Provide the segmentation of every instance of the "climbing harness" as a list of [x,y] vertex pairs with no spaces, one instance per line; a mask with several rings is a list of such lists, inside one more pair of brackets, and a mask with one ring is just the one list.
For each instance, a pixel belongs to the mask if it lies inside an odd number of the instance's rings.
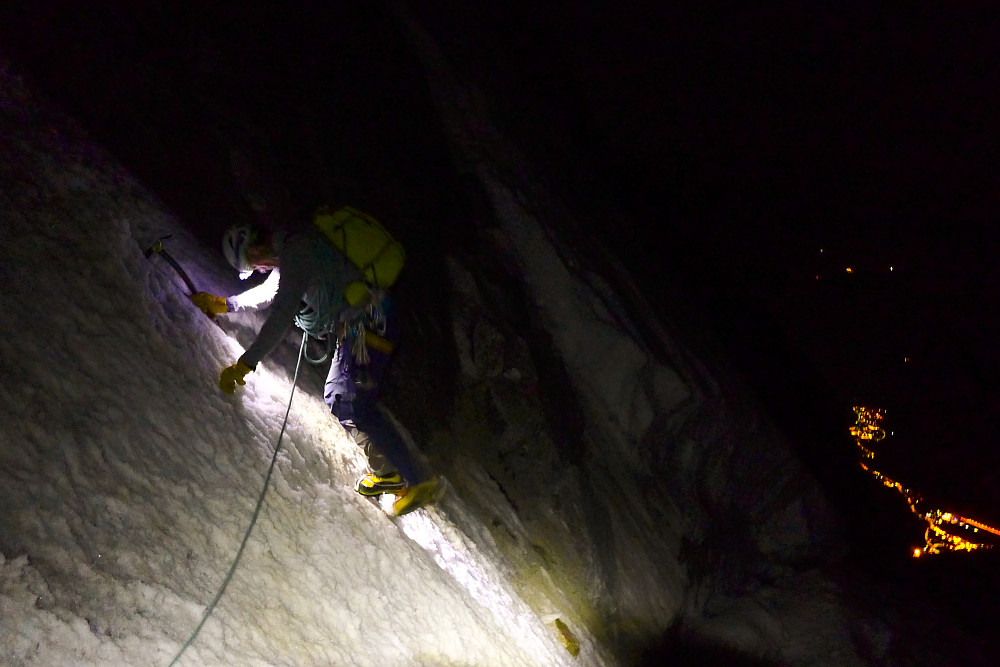
[[188,275],[172,256],[165,250],[163,241],[171,237],[171,235],[165,235],[154,242],[152,246],[144,250],[144,255],[147,259],[155,252],[165,260],[178,274],[192,294],[198,292],[192,281]]
[[201,621],[170,663],[171,667],[177,664],[185,650],[192,644],[211,615],[229,584],[239,563],[253,529],[258,519],[275,466],[280,449],[282,439],[285,432],[299,373],[302,357],[303,359],[308,334],[304,333],[295,370],[290,397],[280,432],[264,483],[249,525],[230,568],[218,592],[206,609]]

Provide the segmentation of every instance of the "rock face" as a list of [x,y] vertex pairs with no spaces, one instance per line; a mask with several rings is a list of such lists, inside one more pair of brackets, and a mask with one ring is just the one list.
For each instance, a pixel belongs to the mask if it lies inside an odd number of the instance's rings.
[[[428,439],[433,456],[490,528],[488,539],[508,555],[523,596],[544,613],[557,614],[601,640],[616,656],[633,661],[671,628],[677,633],[667,642],[675,652],[690,639],[733,649],[745,657],[792,664],[879,664],[908,653],[944,656],[947,649],[922,642],[890,624],[879,607],[860,603],[875,587],[861,573],[841,574],[847,551],[841,519],[784,438],[740,385],[665,305],[646,301],[619,262],[579,231],[595,224],[541,185],[545,179],[493,122],[479,93],[448,68],[448,57],[401,5],[394,8],[424,72],[469,203],[475,235],[444,259],[447,311],[441,344],[453,349],[454,370],[446,421]],[[628,217],[601,208],[589,212],[627,230]]]
[[[419,341],[419,352],[401,353],[398,376],[419,377],[409,356],[442,347],[455,361],[453,378],[445,395],[400,390],[389,399],[415,421],[435,408],[415,402],[421,397],[449,404],[444,422],[424,423],[428,454],[490,530],[487,539],[507,555],[522,595],[545,614],[556,615],[598,637],[618,655],[630,655],[682,620],[698,631],[753,655],[779,657],[787,650],[807,650],[816,628],[804,627],[796,637],[778,615],[745,597],[749,592],[780,597],[791,606],[810,606],[811,589],[794,591],[795,570],[820,559],[820,552],[832,544],[835,518],[809,477],[789,453],[780,436],[732,394],[726,396],[708,371],[675,366],[628,333],[640,327],[612,321],[611,310],[627,311],[612,288],[600,294],[568,269],[539,229],[524,229],[523,210],[512,224],[502,220],[483,234],[481,255],[446,259],[448,318],[437,339]],[[835,603],[826,603],[822,623],[850,627]],[[836,654],[846,662],[856,661],[850,641]],[[675,349],[678,341],[657,341]]]
[[[211,210],[198,231],[211,240],[236,216],[254,216],[234,192],[230,177],[206,163],[228,165],[234,149],[270,144],[252,129],[284,112],[323,122],[267,131],[307,150],[298,154],[298,167],[276,166],[279,180],[298,183],[289,198],[325,189],[302,187],[302,173],[383,218],[411,249],[407,272],[396,290],[406,332],[385,402],[413,433],[432,466],[447,476],[475,520],[456,522],[470,529],[469,540],[499,549],[519,594],[566,635],[593,636],[606,663],[637,664],[652,645],[679,653],[692,642],[735,651],[734,655],[789,664],[883,664],[900,649],[897,632],[870,607],[858,602],[849,577],[833,576],[840,558],[838,518],[786,442],[742,390],[700,347],[696,332],[671,319],[671,304],[648,302],[616,259],[579,230],[595,226],[547,186],[545,176],[494,123],[489,100],[449,68],[448,57],[402,4],[388,3],[389,14],[359,12],[342,18],[336,32],[354,47],[363,33],[370,61],[344,50],[345,62],[300,63],[307,94],[264,114],[240,110],[240,92],[214,86],[218,80],[239,79],[236,52],[211,39],[189,53],[194,81],[118,78],[119,113],[132,112],[140,141],[119,148],[147,167],[148,184],[189,220]],[[200,186],[213,192],[206,205],[174,182],[157,183],[157,174],[182,171],[194,160],[205,175]],[[386,88],[377,95],[366,91],[363,65],[371,67]],[[629,230],[627,216],[612,210],[595,210],[605,223]],[[159,152],[164,128],[183,129],[171,153]],[[322,83],[327,75],[344,85],[338,92]],[[149,96],[175,104],[164,112]],[[207,99],[211,113],[193,113]],[[301,166],[316,157],[319,168]]]
[[[552,613],[569,604],[571,620],[627,656],[683,619],[693,629],[754,655],[777,658],[810,648],[815,628],[791,631],[779,616],[754,600],[753,595],[781,595],[791,606],[812,604],[809,590],[795,591],[792,574],[832,545],[835,518],[808,474],[794,459],[780,436],[707,366],[690,355],[686,340],[670,335],[615,261],[573,234],[573,216],[530,179],[531,168],[468,100],[432,43],[413,20],[403,15],[417,54],[428,69],[432,88],[460,169],[467,164],[480,201],[478,242],[446,260],[450,344],[457,362],[448,427],[436,460],[492,528],[490,538],[509,554],[526,597]],[[851,641],[824,647],[842,662],[858,661]],[[848,628],[842,610],[828,604],[819,614],[825,624]]]

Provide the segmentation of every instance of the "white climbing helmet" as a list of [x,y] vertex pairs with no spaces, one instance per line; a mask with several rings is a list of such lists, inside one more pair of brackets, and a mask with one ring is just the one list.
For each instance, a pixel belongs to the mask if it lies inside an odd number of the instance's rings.
[[253,268],[249,263],[247,256],[248,247],[256,240],[257,235],[254,229],[248,225],[236,225],[229,228],[224,234],[222,247],[224,255],[229,263],[240,273],[240,278],[246,280],[253,272]]

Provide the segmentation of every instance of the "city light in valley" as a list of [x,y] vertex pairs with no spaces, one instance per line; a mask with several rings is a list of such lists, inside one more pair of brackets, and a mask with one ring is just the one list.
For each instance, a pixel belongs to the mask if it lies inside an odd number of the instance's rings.
[[925,532],[925,546],[913,548],[912,556],[917,557],[927,554],[939,554],[942,550],[969,551],[994,548],[992,545],[974,538],[982,531],[1000,536],[1000,530],[978,521],[939,509],[923,510],[920,506],[924,499],[915,492],[870,466],[875,456],[874,445],[887,437],[885,429],[880,422],[884,419],[885,411],[877,408],[855,406],[856,423],[850,427],[850,433],[854,438],[861,456],[860,466],[887,487],[892,488],[904,496],[911,511],[929,524]]

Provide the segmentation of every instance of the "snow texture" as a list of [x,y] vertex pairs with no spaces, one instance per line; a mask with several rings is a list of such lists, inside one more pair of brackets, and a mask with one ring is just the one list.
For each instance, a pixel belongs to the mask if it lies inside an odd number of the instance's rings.
[[[458,171],[484,193],[485,253],[501,262],[518,287],[510,290],[464,256],[447,258],[449,324],[433,323],[455,357],[458,376],[446,425],[424,443],[452,489],[442,503],[393,522],[350,488],[364,462],[322,402],[322,373],[308,366],[300,377],[261,513],[227,589],[179,665],[632,665],[643,648],[677,629],[745,656],[793,665],[885,664],[899,640],[876,613],[848,609],[844,591],[818,567],[835,546],[833,513],[779,434],[658,322],[617,265],[581,261],[578,247],[567,244],[567,216],[532,177],[530,165],[492,124],[479,93],[457,81],[443,54],[400,2],[386,2],[426,79]],[[252,341],[264,316],[251,308],[210,320],[188,302],[185,285],[163,257],[143,254],[159,238],[200,290],[229,296],[238,286],[216,249],[202,248],[162,204],[77,127],[27,88],[11,66],[0,59],[0,276],[5,286],[0,324],[0,485],[0,665],[168,665],[188,641],[220,587],[244,538],[282,429],[299,343],[295,329],[232,398],[221,394],[215,380]],[[573,632],[581,651],[575,659],[561,642],[555,621]],[[532,326],[511,325],[505,311],[517,300]]]
[[[183,283],[167,263],[142,251],[168,233],[167,248],[200,287],[224,283],[217,257],[193,243],[177,220],[71,122],[51,110],[4,63],[0,85],[1,272],[6,286],[0,332],[0,420],[3,424],[0,586],[0,663],[7,665],[168,665],[195,628],[221,584],[251,519],[293,387],[287,369],[265,361],[235,398],[222,395],[215,384],[218,372],[242,352],[237,340],[188,303]],[[350,488],[363,463],[314,389],[305,384],[295,396],[263,510],[226,593],[179,664],[200,665],[420,664],[435,665],[554,665],[575,663],[552,630],[511,590],[490,553],[482,552],[433,509],[391,521]]]

